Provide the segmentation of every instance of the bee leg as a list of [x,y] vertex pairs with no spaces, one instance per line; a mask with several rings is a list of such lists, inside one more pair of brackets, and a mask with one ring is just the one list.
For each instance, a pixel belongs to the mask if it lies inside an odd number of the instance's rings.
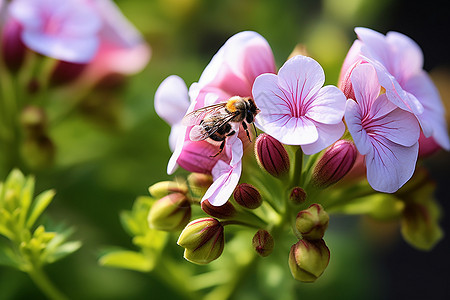
[[257,136],[257,130],[255,124],[256,123],[252,123],[254,129],[255,135],[256,138]]
[[242,125],[244,129],[246,132],[248,138],[251,143],[252,141],[250,137],[249,130],[248,132],[248,127],[246,123],[247,122],[242,122]]
[[225,138],[220,145],[219,147],[219,151],[214,155],[209,156],[211,157],[215,157],[219,155],[223,150],[225,145]]
[[234,130],[232,131],[225,135],[227,136],[231,136],[235,134],[235,131]]

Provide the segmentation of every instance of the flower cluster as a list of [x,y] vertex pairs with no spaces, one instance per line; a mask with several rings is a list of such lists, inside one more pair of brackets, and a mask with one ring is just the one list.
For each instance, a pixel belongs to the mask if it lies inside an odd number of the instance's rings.
[[[428,229],[415,234],[411,232],[410,222],[424,223],[422,218],[411,218],[410,210],[416,203],[411,192],[429,180],[410,180],[415,172],[420,148],[430,149],[429,144],[434,145],[430,153],[441,148],[450,151],[450,145],[442,103],[436,88],[423,68],[422,51],[411,39],[397,32],[390,32],[385,36],[367,28],[355,28],[358,38],[350,49],[342,67],[338,86],[325,85],[325,75],[321,65],[311,57],[295,54],[277,71],[270,46],[261,35],[249,31],[236,34],[227,41],[213,58],[197,82],[188,89],[182,79],[172,75],[162,82],[155,95],[155,108],[158,114],[172,126],[169,143],[173,153],[168,165],[168,173],[172,174],[178,165],[196,176],[209,176],[211,183],[204,185],[199,193],[191,193],[197,186],[188,181],[184,195],[171,193],[160,200],[168,203],[162,215],[170,215],[174,229],[181,223],[185,225],[177,244],[185,248],[185,258],[199,264],[209,263],[223,254],[225,241],[224,226],[239,225],[258,229],[251,242],[257,254],[265,257],[281,246],[277,243],[290,227],[299,240],[290,248],[289,265],[294,279],[307,282],[315,281],[324,271],[328,264],[330,252],[323,238],[328,225],[329,214],[337,212],[367,214],[380,219],[395,218],[402,220],[404,238],[417,248],[429,249],[441,238],[440,233],[425,242],[423,237],[431,232],[439,232],[437,216]],[[250,118],[237,118],[233,111],[235,99],[253,99],[258,109]],[[188,225],[180,203],[198,204],[209,217],[192,220]],[[196,114],[195,124],[182,122],[186,114]],[[260,130],[258,138],[252,137],[248,127],[253,124]],[[150,218],[161,211],[161,205],[155,205],[150,211]],[[199,129],[207,132],[197,139]],[[215,132],[223,133],[220,139],[214,137]],[[221,121],[211,130],[216,119]],[[254,147],[254,156],[248,149]],[[248,107],[244,114],[251,114]],[[211,116],[206,112],[213,108]]]

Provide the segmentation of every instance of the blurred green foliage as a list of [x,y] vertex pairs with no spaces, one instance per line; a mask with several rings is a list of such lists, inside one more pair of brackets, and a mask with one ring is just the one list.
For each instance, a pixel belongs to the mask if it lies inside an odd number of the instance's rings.
[[[170,129],[156,114],[153,107],[153,96],[158,86],[165,77],[172,74],[180,75],[188,85],[196,81],[213,55],[231,35],[244,30],[254,30],[263,35],[272,47],[279,68],[297,44],[303,44],[310,55],[324,67],[327,84],[336,84],[340,67],[348,49],[355,38],[353,31],[354,26],[365,26],[384,32],[388,29],[382,20],[389,20],[395,1],[379,0],[285,0],[281,1],[261,0],[231,0],[219,1],[197,0],[116,0],[123,12],[142,33],[152,48],[152,57],[147,69],[129,79],[108,98],[101,93],[90,96],[103,100],[86,110],[80,109],[50,129],[50,135],[56,146],[56,160],[53,167],[42,169],[24,169],[25,173],[33,172],[38,179],[36,189],[38,193],[53,187],[58,192],[47,212],[51,219],[75,227],[74,239],[82,241],[83,247],[73,255],[48,267],[49,276],[73,299],[182,299],[181,295],[161,282],[155,274],[101,267],[97,262],[102,250],[111,245],[138,250],[122,227],[119,215],[121,211],[130,210],[137,196],[147,194],[148,185],[170,178],[165,172],[170,153],[167,141]],[[373,299],[382,297],[384,291],[378,287],[380,271],[367,256],[371,254],[369,245],[355,241],[354,236],[360,234],[355,227],[355,219],[330,220],[333,224],[327,236],[332,258],[326,276],[313,285],[299,284],[296,289],[299,298],[325,299],[339,294],[342,299]],[[39,299],[43,297],[27,276],[13,269],[2,267],[0,271],[0,299]],[[276,265],[268,263],[263,267],[264,278],[250,278],[243,286],[239,294],[246,299],[255,299],[252,290],[260,288],[267,292],[265,299],[283,299],[284,276]],[[180,267],[188,263],[183,258],[183,249],[171,240],[173,256],[178,256]],[[0,170],[2,180],[9,170]]]

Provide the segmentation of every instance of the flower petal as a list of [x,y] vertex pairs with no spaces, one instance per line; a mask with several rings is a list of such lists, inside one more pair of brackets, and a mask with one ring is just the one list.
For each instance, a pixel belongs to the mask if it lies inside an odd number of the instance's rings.
[[334,124],[322,124],[316,123],[316,128],[318,132],[318,138],[315,142],[310,144],[302,145],[302,151],[307,155],[311,155],[319,152],[332,144],[338,140],[343,134],[345,130],[345,124],[341,121],[340,123]]
[[380,90],[380,84],[378,83],[378,79],[377,74],[373,66],[369,64],[361,64],[354,69],[351,75],[351,79],[353,87],[356,100],[361,109],[362,116],[365,116],[369,114],[372,105],[375,100],[379,94]]
[[321,88],[318,93],[314,96],[314,100],[312,101],[307,109],[305,116],[315,121],[325,124],[336,124],[341,122],[344,115],[345,108],[346,102],[346,98],[341,90],[334,86],[326,86]]
[[241,175],[242,167],[242,162],[240,161],[235,165],[232,166],[228,164],[221,160],[218,160],[212,171],[214,182],[208,189],[204,195],[201,201],[208,200],[211,205],[216,206],[221,206],[225,204],[231,196],[239,181]]
[[180,122],[186,113],[190,103],[189,98],[187,86],[184,82],[180,77],[175,75],[171,75],[164,80],[160,85],[157,90],[155,94],[155,99],[154,101],[155,109],[158,115],[165,120],[168,124],[173,125]]
[[232,95],[247,96],[251,96],[252,85],[257,76],[264,73],[274,73],[276,70],[274,58],[270,47],[266,40],[256,32],[249,31],[245,31],[232,36],[221,48],[213,58],[200,77],[199,83],[202,87],[208,85],[220,88],[227,93]]
[[298,112],[303,107],[307,106],[307,105],[310,100],[319,90],[323,85],[325,81],[325,77],[324,72],[320,64],[313,59],[302,55],[297,55],[286,62],[280,69],[278,74],[280,87],[291,95],[294,102],[293,104]]
[[418,143],[417,143],[410,147],[405,147],[394,143],[386,139],[380,138],[374,144],[374,149],[366,155],[365,159],[367,170],[367,178],[370,185],[376,190],[381,192],[392,193],[396,191],[410,179],[414,172],[418,154]]
[[359,152],[364,155],[370,152],[371,148],[371,144],[368,138],[367,131],[363,128],[362,123],[363,116],[360,107],[356,101],[349,99],[347,101],[345,115],[345,120],[349,131],[352,137]]

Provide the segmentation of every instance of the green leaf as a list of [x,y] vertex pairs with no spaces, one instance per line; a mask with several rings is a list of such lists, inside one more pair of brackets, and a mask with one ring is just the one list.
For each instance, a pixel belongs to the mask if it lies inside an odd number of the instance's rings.
[[8,266],[20,269],[20,265],[19,260],[16,255],[9,246],[10,245],[0,244],[0,265]]
[[79,241],[70,241],[58,246],[55,250],[48,254],[46,258],[46,263],[52,263],[63,258],[68,255],[73,253],[79,249],[82,245],[83,244]]
[[400,216],[404,208],[404,202],[394,196],[395,195],[381,193],[377,193],[366,197],[356,198],[349,201],[341,205],[329,208],[326,212],[332,213],[355,214],[366,214],[374,218],[381,220],[386,220],[396,218]]
[[149,259],[141,253],[133,251],[128,251],[125,250],[112,252],[102,256],[99,261],[100,265],[105,266],[111,267],[128,269],[143,272],[148,272],[152,270],[154,266],[154,259]]
[[33,198],[35,183],[34,177],[30,176],[26,179],[26,181],[22,189],[20,200],[21,214],[19,219],[20,225],[22,228],[25,224],[26,218],[28,214],[28,211],[32,202]]
[[31,209],[30,215],[27,221],[26,226],[27,228],[31,228],[39,217],[51,202],[52,201],[54,196],[55,196],[55,191],[53,190],[48,190],[43,192],[36,197]]

